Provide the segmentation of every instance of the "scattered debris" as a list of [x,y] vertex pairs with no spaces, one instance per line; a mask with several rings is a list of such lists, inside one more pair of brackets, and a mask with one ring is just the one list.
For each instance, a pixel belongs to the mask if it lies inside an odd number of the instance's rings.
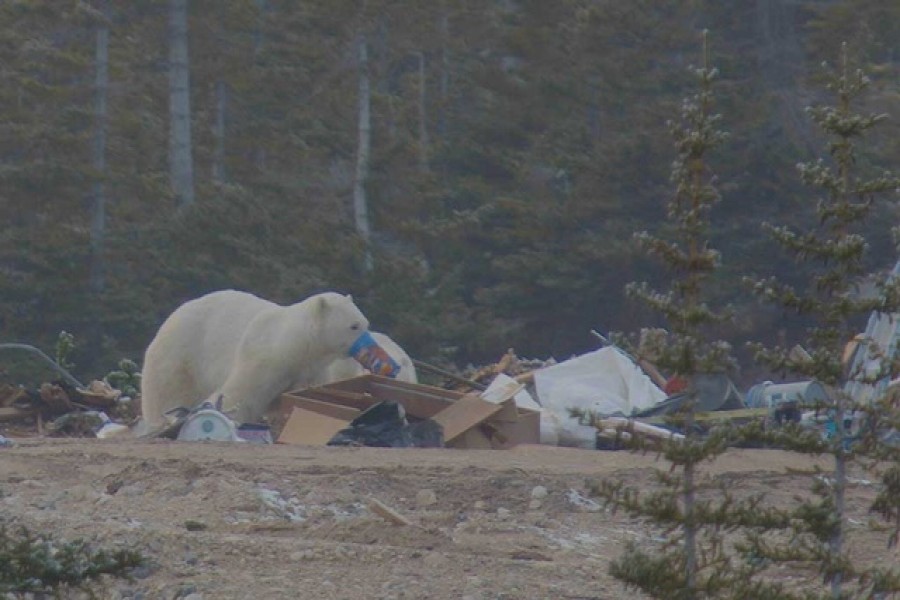
[[428,418],[411,424],[407,421],[405,411],[400,403],[389,401],[382,401],[363,411],[351,421],[347,427],[341,429],[328,441],[328,445],[343,446],[400,447],[443,447],[444,443],[443,431],[440,425]]
[[368,507],[371,511],[394,525],[407,526],[412,526],[413,522],[403,516],[393,509],[374,498],[368,498]]
[[[520,443],[538,443],[540,434],[540,412],[518,407],[512,396],[521,391],[519,386],[493,392],[486,397],[478,392],[463,393],[427,385],[404,382],[374,375],[364,375],[323,386],[286,393],[281,396],[279,413],[273,420],[284,424],[277,439],[278,443],[314,445],[326,445],[334,438],[340,443],[354,442],[365,444],[365,436],[354,431],[353,423],[372,422],[364,415],[371,410],[394,428],[391,444],[421,447],[436,447],[438,426],[445,446],[458,448],[505,449]],[[369,445],[388,445],[385,440],[377,437]],[[374,409],[378,404],[385,404],[384,408]],[[398,416],[402,407],[403,420]]]
[[50,423],[47,428],[50,435],[77,437],[96,437],[96,432],[101,430],[109,421],[108,416],[104,413],[97,411],[73,411],[62,415]]
[[433,489],[422,489],[417,492],[415,500],[418,507],[422,508],[431,506],[437,503],[437,496]]
[[594,500],[586,497],[576,490],[575,489],[571,489],[566,492],[565,496],[567,501],[574,506],[589,512],[597,512],[601,510],[602,506]]
[[548,496],[548,491],[546,487],[538,485],[534,487],[531,492],[531,498],[537,500],[542,500]]
[[73,411],[75,407],[72,403],[69,393],[63,387],[61,383],[42,383],[38,390],[40,398],[53,414],[66,413]]
[[181,441],[245,441],[237,434],[237,425],[210,402],[204,402],[187,414],[176,438]]
[[15,386],[7,384],[0,385],[0,406],[5,408],[14,406],[18,404],[29,402],[29,393],[21,386]]
[[[463,370],[463,376],[456,375],[440,369],[438,373],[451,381],[445,382],[444,387],[457,390],[479,389],[484,391],[497,375],[503,374],[513,378],[520,383],[531,383],[535,371],[556,364],[556,360],[552,358],[546,360],[522,358],[516,355],[514,349],[510,348],[496,363],[478,367],[471,365]],[[428,369],[428,365],[424,365],[422,368]]]
[[121,391],[112,387],[106,382],[95,380],[90,383],[87,388],[77,389],[81,401],[90,406],[104,409],[108,409],[114,406],[122,394]]

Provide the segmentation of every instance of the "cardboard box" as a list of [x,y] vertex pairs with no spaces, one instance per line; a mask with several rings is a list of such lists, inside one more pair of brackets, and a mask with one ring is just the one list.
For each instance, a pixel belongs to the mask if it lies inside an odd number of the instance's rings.
[[[448,447],[463,448],[504,449],[523,443],[540,443],[540,412],[516,407],[513,399],[494,396],[487,401],[476,392],[467,394],[427,385],[410,383],[374,375],[363,375],[358,377],[318,387],[289,392],[281,395],[276,420],[285,424],[277,439],[278,443],[323,445],[362,411],[382,401],[394,401],[402,405],[410,419],[433,419],[443,426],[445,443]],[[323,440],[325,431],[332,434]],[[311,425],[300,424],[307,419]],[[334,429],[339,423],[344,426]]]
[[286,422],[277,439],[277,443],[308,445],[326,445],[335,434],[346,427],[350,421],[333,417],[301,408],[294,408]]

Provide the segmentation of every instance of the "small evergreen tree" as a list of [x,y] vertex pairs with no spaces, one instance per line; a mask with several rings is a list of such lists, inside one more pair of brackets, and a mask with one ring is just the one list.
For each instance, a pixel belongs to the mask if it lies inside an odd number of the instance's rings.
[[10,530],[5,523],[0,522],[0,593],[42,593],[53,594],[55,598],[71,597],[71,593],[76,590],[84,591],[92,598],[96,598],[101,586],[99,582],[103,577],[129,578],[131,569],[143,565],[146,560],[140,551],[95,549],[83,540],[62,541],[47,535],[34,533],[25,528]]
[[[702,67],[692,69],[699,85],[699,93],[683,101],[680,121],[669,124],[678,155],[672,166],[673,197],[666,208],[672,234],[664,239],[645,232],[636,235],[642,247],[662,260],[672,273],[671,289],[660,293],[646,284],[630,284],[626,292],[663,315],[668,325],[668,334],[653,339],[654,360],[661,368],[677,374],[687,382],[687,400],[671,422],[685,432],[683,439],[672,438],[660,442],[659,451],[670,465],[668,471],[658,470],[659,490],[643,493],[606,480],[597,484],[594,491],[612,506],[662,525],[669,534],[663,551],[654,555],[632,545],[611,567],[612,575],[656,598],[692,600],[703,597],[760,597],[761,592],[749,583],[754,567],[732,559],[725,544],[724,532],[740,526],[786,527],[786,516],[760,507],[761,495],[739,501],[711,479],[703,476],[700,465],[726,451],[731,438],[727,428],[714,429],[701,437],[695,428],[694,415],[700,377],[729,371],[733,365],[728,344],[714,340],[713,328],[731,319],[730,310],[716,310],[708,304],[721,255],[709,245],[710,211],[720,198],[707,162],[707,153],[722,143],[727,134],[718,128],[721,117],[713,112],[712,86],[718,71],[709,65],[707,36],[704,32]],[[598,415],[580,415],[600,424]],[[709,497],[717,487],[722,501]],[[632,428],[628,432],[634,441],[639,439]]]
[[[794,514],[795,534],[789,547],[767,544],[759,538],[752,540],[751,551],[758,556],[796,564],[807,563],[817,568],[830,589],[831,598],[874,597],[881,593],[900,591],[898,574],[855,567],[846,549],[845,494],[851,462],[862,454],[889,460],[894,464],[884,474],[884,488],[873,508],[892,520],[898,519],[898,451],[878,442],[877,433],[885,420],[896,422],[897,408],[885,398],[859,406],[848,391],[856,384],[869,384],[890,374],[890,348],[878,348],[876,340],[860,340],[860,351],[884,357],[875,373],[867,369],[849,369],[841,362],[845,345],[853,339],[860,322],[872,311],[895,315],[900,307],[900,283],[893,277],[878,285],[874,298],[855,293],[862,278],[867,275],[865,226],[873,214],[878,197],[900,190],[900,180],[886,172],[869,180],[859,176],[856,142],[886,117],[854,113],[853,106],[869,85],[869,80],[860,70],[851,70],[844,44],[838,70],[828,74],[827,87],[836,97],[836,105],[809,108],[811,118],[828,136],[828,159],[797,165],[803,182],[820,190],[816,211],[818,216],[817,225],[802,233],[783,226],[765,225],[775,241],[798,261],[814,266],[814,276],[807,290],[799,290],[774,278],[753,282],[757,294],[792,311],[809,322],[803,353],[793,353],[783,347],[768,348],[755,344],[756,358],[773,369],[821,381],[832,389],[830,401],[819,407],[828,411],[832,425],[828,439],[797,438],[791,430],[780,438],[782,444],[801,452],[830,454],[835,459],[831,477],[815,479],[815,496],[798,507]],[[862,439],[849,424],[866,412],[872,416],[864,426]]]

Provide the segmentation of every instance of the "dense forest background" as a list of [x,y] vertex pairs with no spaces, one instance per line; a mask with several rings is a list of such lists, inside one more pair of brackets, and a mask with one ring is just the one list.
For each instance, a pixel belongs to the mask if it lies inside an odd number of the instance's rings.
[[[818,198],[800,184],[794,165],[828,153],[803,108],[828,99],[817,81],[823,62],[834,63],[842,41],[875,83],[868,110],[900,114],[900,3],[880,0],[628,0],[132,0],[4,0],[0,10],[0,339],[52,347],[61,329],[74,333],[79,344],[72,358],[84,379],[104,374],[121,356],[138,359],[165,316],[184,301],[218,288],[239,288],[285,304],[329,288],[351,293],[377,330],[388,332],[415,357],[448,366],[493,361],[512,346],[520,356],[561,359],[597,346],[589,329],[631,331],[660,323],[624,297],[624,284],[664,276],[633,244],[632,232],[663,227],[673,150],[667,127],[691,85],[688,68],[699,60],[701,31],[709,28],[713,63],[722,71],[715,94],[729,139],[711,160],[723,199],[714,212],[713,245],[723,251],[718,301],[736,306],[740,320],[723,335],[741,352],[746,340],[795,342],[804,324],[751,296],[741,277],[774,275],[799,283],[805,273],[762,234],[761,222],[810,223]],[[895,118],[862,148],[863,172],[900,163],[900,129]],[[887,271],[897,259],[889,234],[899,215],[891,209],[878,220],[884,230],[870,231],[872,271]],[[740,384],[765,375],[743,353]]]

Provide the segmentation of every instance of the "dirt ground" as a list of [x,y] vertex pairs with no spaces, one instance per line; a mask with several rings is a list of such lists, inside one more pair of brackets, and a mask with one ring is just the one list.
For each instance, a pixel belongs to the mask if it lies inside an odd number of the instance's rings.
[[[585,483],[592,478],[617,477],[643,488],[653,485],[654,458],[632,454],[527,445],[504,451],[416,449],[334,448],[198,442],[29,438],[10,448],[0,448],[0,518],[70,539],[84,538],[105,546],[142,548],[149,560],[132,582],[114,582],[106,597],[152,600],[299,599],[613,599],[642,597],[624,588],[607,573],[609,561],[619,555],[630,540],[647,546],[660,543],[658,531],[622,514],[611,514],[588,497]],[[770,502],[784,506],[809,487],[810,458],[774,450],[733,450],[706,469],[741,494],[766,490]],[[899,560],[900,556],[886,550],[886,537],[866,510],[876,488],[872,482],[857,476],[849,493],[849,540],[856,556],[885,565]],[[396,510],[413,524],[393,525],[369,509],[373,498]]]

